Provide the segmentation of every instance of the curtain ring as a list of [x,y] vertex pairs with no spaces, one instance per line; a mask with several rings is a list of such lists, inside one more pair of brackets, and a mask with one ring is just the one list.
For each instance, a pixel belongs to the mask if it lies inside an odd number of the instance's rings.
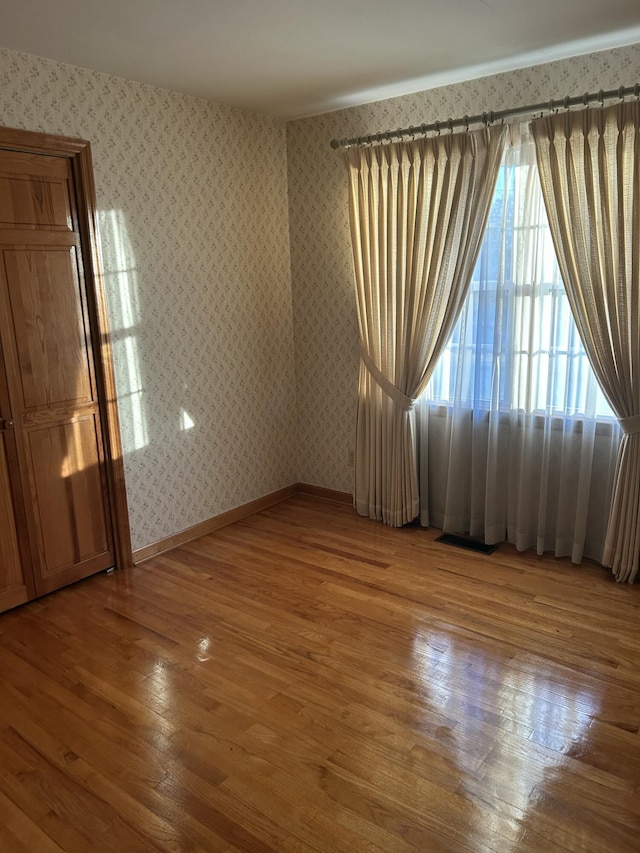
[[466,115],[463,118],[463,124],[465,129],[465,133],[469,131],[469,117],[470,116]]
[[585,107],[588,107],[589,101],[589,93],[587,92],[585,92],[583,96],[583,103]]
[[438,121],[434,122],[434,130],[437,136],[441,135],[440,134],[440,123],[441,122]]
[[621,85],[618,90],[618,94],[620,101],[624,101],[625,94],[624,93],[624,86]]
[[636,83],[634,87],[634,95],[636,99],[640,100],[640,83]]
[[447,126],[449,130],[450,134],[453,134],[453,122],[452,118],[449,118],[447,121]]
[[601,108],[604,104],[604,91],[602,88],[598,93],[598,100],[600,104]]
[[569,96],[565,96],[563,104],[565,111],[569,111],[570,105],[570,100]]

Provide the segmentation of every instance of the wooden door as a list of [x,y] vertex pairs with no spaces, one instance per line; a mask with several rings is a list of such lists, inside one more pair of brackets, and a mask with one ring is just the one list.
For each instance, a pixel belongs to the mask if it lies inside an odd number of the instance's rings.
[[[4,418],[13,422],[13,429],[3,431],[6,446],[8,433],[15,445],[36,594],[42,594],[115,564],[102,425],[78,215],[72,163],[69,158],[0,149],[0,340],[4,356],[9,412]],[[15,549],[12,545],[7,561],[15,561]]]

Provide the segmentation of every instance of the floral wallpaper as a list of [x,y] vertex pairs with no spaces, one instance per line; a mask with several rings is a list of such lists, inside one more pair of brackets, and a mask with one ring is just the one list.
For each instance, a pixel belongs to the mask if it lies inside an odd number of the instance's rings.
[[344,491],[352,490],[352,467],[349,456],[354,443],[358,363],[357,328],[347,205],[347,181],[341,153],[330,148],[330,140],[470,115],[563,97],[640,83],[640,44],[509,72],[288,123],[287,142],[292,283],[296,361],[299,447],[299,479],[304,482]]
[[107,295],[112,331],[133,545],[134,550],[296,481],[296,414],[289,255],[285,129],[279,121],[119,78],[15,52],[0,49],[0,125],[85,138],[92,143]]

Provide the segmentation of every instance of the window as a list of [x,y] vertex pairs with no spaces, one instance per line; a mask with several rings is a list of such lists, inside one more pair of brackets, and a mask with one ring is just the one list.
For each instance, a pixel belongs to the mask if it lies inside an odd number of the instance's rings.
[[517,410],[530,414],[615,418],[594,376],[572,315],[558,266],[540,188],[532,141],[523,138],[508,148],[500,171],[486,233],[465,304],[448,346],[439,360],[425,395],[428,400],[478,410]]

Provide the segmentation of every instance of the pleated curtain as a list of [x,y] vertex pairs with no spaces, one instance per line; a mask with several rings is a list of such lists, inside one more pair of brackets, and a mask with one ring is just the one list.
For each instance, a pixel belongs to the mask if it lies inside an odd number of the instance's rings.
[[599,388],[576,328],[557,261],[540,186],[534,146],[526,126],[510,125],[511,142],[505,152],[482,246],[466,299],[451,338],[416,409],[419,450],[421,525],[433,524],[447,532],[482,537],[488,545],[508,540],[519,550],[534,548],[540,554],[550,551],[580,564],[584,556],[600,561],[602,557],[620,429]]
[[360,340],[360,361],[356,427],[354,503],[358,513],[398,527],[414,519],[420,510],[414,402],[425,388],[435,364],[454,327],[470,281],[487,220],[506,137],[506,128],[488,128],[478,131],[386,145],[348,148],[345,154],[349,175],[349,204]]
[[633,581],[638,573],[640,553],[640,126],[640,105],[636,102],[549,116],[531,123],[544,198],[556,251],[573,314],[597,379],[620,424],[623,434],[616,467],[603,559],[618,581]]

